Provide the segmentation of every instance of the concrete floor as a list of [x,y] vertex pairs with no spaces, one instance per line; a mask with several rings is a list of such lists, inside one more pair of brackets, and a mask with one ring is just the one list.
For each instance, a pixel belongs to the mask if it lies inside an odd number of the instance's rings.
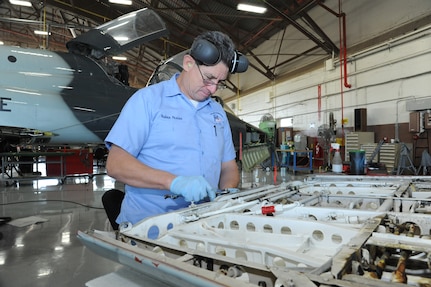
[[102,275],[118,270],[120,265],[93,253],[84,247],[76,236],[78,229],[83,231],[91,229],[107,230],[111,229],[101,202],[101,197],[105,191],[115,187],[115,180],[105,175],[96,175],[93,179],[79,178],[67,178],[63,184],[59,184],[58,180],[21,181],[15,185],[7,186],[3,183],[0,187],[0,216],[15,219],[37,216],[47,221],[22,227],[18,227],[7,224],[0,225],[0,287],[13,286],[19,287],[30,286],[85,286],[86,282]]
[[[54,286],[58,287],[85,286],[87,282],[106,274],[117,271],[122,272],[123,266],[93,253],[81,244],[76,235],[78,230],[84,231],[92,229],[112,231],[101,202],[101,198],[104,192],[113,188],[124,189],[115,180],[104,174],[105,169],[95,167],[94,173],[99,174],[90,179],[83,177],[74,177],[68,178],[62,183],[56,179],[30,180],[11,182],[7,186],[4,182],[0,182],[0,217],[10,217],[14,220],[35,216],[47,221],[20,227],[9,224],[0,224],[0,287],[12,286],[17,287],[23,287]],[[260,184],[272,183],[272,173],[259,172]],[[242,173],[243,185],[250,184],[255,180],[256,173]],[[144,278],[145,286],[166,286]],[[288,176],[287,180],[292,180],[293,176]]]

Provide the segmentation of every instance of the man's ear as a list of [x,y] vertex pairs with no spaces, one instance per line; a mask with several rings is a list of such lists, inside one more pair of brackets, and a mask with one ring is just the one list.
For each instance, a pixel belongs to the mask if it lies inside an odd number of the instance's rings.
[[183,69],[187,71],[189,71],[193,66],[195,64],[195,60],[189,55],[185,55],[183,59]]

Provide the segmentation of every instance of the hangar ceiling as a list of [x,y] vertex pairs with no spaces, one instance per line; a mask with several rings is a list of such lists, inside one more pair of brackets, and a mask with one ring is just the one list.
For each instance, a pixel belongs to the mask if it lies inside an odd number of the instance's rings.
[[[86,0],[30,0],[32,7],[12,5],[8,0],[0,0],[0,39],[4,44],[35,48],[35,47],[58,51],[66,51],[65,43],[74,37],[94,27],[132,11],[147,7],[156,11],[165,22],[169,31],[169,35],[150,42],[127,53],[130,76],[130,85],[137,87],[144,86],[155,67],[162,59],[166,59],[188,48],[196,35],[207,30],[217,30],[227,33],[233,40],[240,51],[248,56],[250,63],[249,70],[260,78],[242,86],[233,80],[229,82],[227,91],[223,92],[227,98],[238,92],[238,87],[242,91],[255,89],[259,85],[271,82],[287,74],[310,65],[325,58],[338,55],[340,51],[340,42],[343,21],[342,12],[354,13],[354,11],[343,11],[342,4],[354,0],[256,0],[267,8],[267,12],[261,15],[248,12],[243,12],[235,9],[240,0],[219,0],[215,1],[201,0],[133,0],[131,5],[112,4],[105,0],[90,1]],[[276,36],[279,41],[272,48],[258,53],[260,47]],[[294,44],[290,45],[289,51],[282,45],[284,37],[297,38]],[[34,29],[47,30],[52,34],[48,37],[34,35]],[[424,21],[429,21],[429,19],[418,19],[403,30],[413,29]],[[369,6],[374,0],[362,0],[361,3]],[[372,44],[372,39],[368,38],[368,44],[361,43],[358,47]],[[294,31],[297,36],[293,37],[287,30]],[[386,32],[386,37],[394,36],[393,33]],[[302,59],[312,59],[300,64]],[[404,33],[401,29],[395,33]]]

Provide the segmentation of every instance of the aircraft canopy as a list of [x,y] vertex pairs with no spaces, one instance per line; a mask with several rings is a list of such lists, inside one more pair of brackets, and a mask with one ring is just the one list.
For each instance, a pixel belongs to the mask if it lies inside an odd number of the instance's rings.
[[124,15],[114,20],[108,22],[86,32],[67,42],[66,46],[71,53],[75,53],[89,55],[99,59],[109,55],[117,55],[149,41],[159,38],[168,34],[168,31],[164,22],[154,11],[145,8]]

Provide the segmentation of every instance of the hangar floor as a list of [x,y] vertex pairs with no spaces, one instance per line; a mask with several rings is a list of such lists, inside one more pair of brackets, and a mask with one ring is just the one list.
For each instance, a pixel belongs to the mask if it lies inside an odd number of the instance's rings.
[[66,179],[64,184],[59,184],[57,180],[21,181],[12,186],[0,186],[1,217],[10,217],[14,220],[19,219],[29,220],[18,225],[4,224],[0,225],[0,286],[85,286],[86,282],[97,277],[117,270],[120,265],[99,256],[86,249],[78,240],[76,236],[77,230],[85,230],[92,229],[109,230],[110,226],[101,203],[101,197],[105,191],[115,186],[115,181],[106,175],[96,175],[91,181],[87,178],[74,178]]
[[[101,203],[101,197],[105,191],[115,187],[120,188],[112,178],[103,174],[104,170],[95,168],[95,174],[102,173],[91,178],[77,177],[67,178],[62,185],[57,179],[19,181],[13,185],[0,184],[0,218],[10,217],[14,220],[21,219],[26,219],[13,225],[4,223],[4,219],[0,221],[0,287],[7,286],[25,287],[52,286],[62,287],[71,286],[86,286],[87,282],[101,276],[122,269],[121,265],[95,254],[83,246],[76,236],[78,230],[84,231],[89,229],[112,230]],[[243,174],[243,182],[250,182],[251,174]],[[164,286],[154,282],[145,281],[147,286]]]

